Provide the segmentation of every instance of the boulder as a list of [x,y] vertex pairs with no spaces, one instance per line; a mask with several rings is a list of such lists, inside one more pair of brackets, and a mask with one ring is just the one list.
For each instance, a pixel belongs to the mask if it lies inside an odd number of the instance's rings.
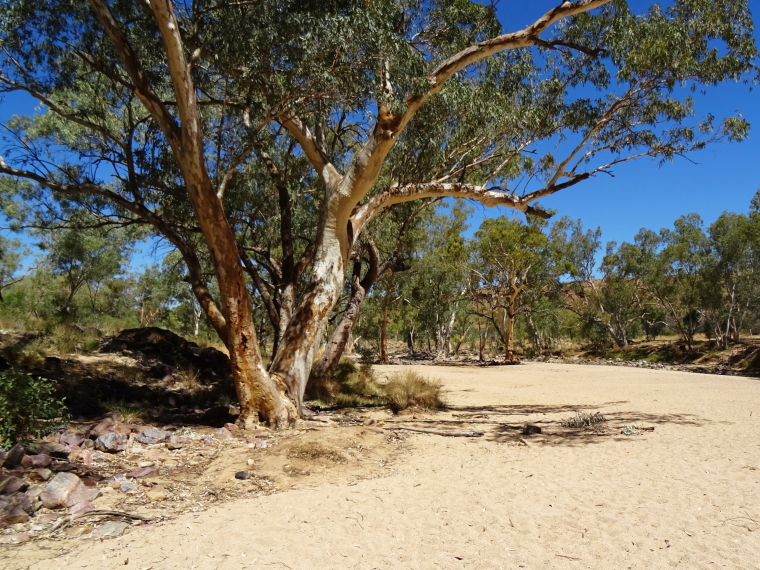
[[12,469],[19,466],[22,459],[26,452],[25,447],[20,444],[15,444],[7,453],[5,459],[2,466],[8,469]]
[[51,464],[52,460],[49,455],[41,454],[35,455],[25,455],[21,460],[21,466],[27,469],[32,469],[43,468],[47,467]]
[[27,495],[20,492],[9,495],[0,496],[0,528],[15,524],[27,522],[34,511],[31,501]]
[[135,440],[143,444],[153,444],[165,441],[167,439],[171,436],[170,432],[155,428],[147,428],[135,437]]
[[63,459],[67,459],[72,450],[69,446],[54,442],[36,442],[28,446],[28,451],[30,454],[41,455],[47,455],[54,458]]
[[59,439],[59,443],[66,445],[72,448],[81,446],[84,442],[86,438],[84,433],[71,431],[67,431],[60,434]]
[[62,472],[57,474],[47,485],[40,496],[44,507],[51,509],[72,506],[80,502],[92,500],[98,493],[87,488],[75,474]]
[[0,495],[9,495],[26,490],[29,486],[27,482],[20,478],[15,476],[8,476],[1,481],[0,482]]
[[38,468],[40,469],[35,469],[27,474],[34,480],[41,481],[48,481],[52,476],[52,470],[44,468]]
[[95,441],[95,450],[113,453],[125,450],[129,439],[127,434],[110,432],[100,436]]

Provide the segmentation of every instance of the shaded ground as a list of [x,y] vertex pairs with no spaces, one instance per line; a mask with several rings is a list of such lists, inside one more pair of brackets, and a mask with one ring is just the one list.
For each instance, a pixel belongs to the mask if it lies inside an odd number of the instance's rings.
[[[382,466],[383,478],[318,480],[311,486],[304,475],[296,488],[286,492],[215,502],[167,521],[135,526],[120,538],[97,541],[88,538],[29,543],[0,550],[0,568],[54,569],[72,567],[103,568],[128,567],[158,570],[184,568],[223,570],[249,568],[529,568],[760,568],[760,449],[760,382],[752,379],[623,368],[531,363],[516,367],[478,368],[419,367],[420,372],[438,377],[447,385],[450,410],[437,414],[414,413],[395,417],[378,410],[366,413],[379,422],[365,428],[347,420],[332,428],[291,436],[277,451],[281,459],[292,459],[285,446],[302,446],[301,438],[346,433],[355,452],[362,444],[354,435],[360,429],[386,440],[393,432],[406,434],[405,452]],[[609,419],[601,433],[563,428],[561,422],[579,410],[600,411]],[[393,430],[398,424],[445,429],[475,428],[486,433],[482,438],[449,438]],[[619,428],[632,423],[656,430],[624,436]],[[527,423],[542,427],[544,434],[525,436],[519,429]],[[228,480],[221,470],[203,474]],[[376,367],[381,375],[399,367]],[[310,471],[308,462],[295,467]]]

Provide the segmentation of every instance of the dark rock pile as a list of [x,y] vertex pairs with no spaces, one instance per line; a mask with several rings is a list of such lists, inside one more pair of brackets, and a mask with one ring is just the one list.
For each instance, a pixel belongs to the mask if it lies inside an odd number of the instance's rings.
[[163,378],[171,374],[176,367],[191,366],[199,371],[200,382],[210,383],[230,376],[230,364],[228,356],[212,347],[200,348],[197,344],[169,331],[155,327],[122,330],[118,335],[102,338],[100,351],[106,353],[119,353],[137,358],[141,367],[156,378]]

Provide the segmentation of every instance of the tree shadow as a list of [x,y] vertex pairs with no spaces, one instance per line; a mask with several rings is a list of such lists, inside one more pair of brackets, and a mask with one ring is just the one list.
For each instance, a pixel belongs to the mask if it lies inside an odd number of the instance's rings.
[[[624,426],[637,425],[641,434],[656,435],[658,427],[669,425],[696,427],[719,424],[731,424],[731,422],[711,420],[694,414],[682,413],[656,414],[634,411],[621,411],[604,413],[606,420],[588,428],[568,428],[562,424],[579,412],[601,410],[609,406],[626,404],[630,401],[616,401],[592,405],[530,405],[458,406],[448,408],[453,418],[404,419],[400,418],[389,421],[423,428],[461,431],[465,430],[483,432],[485,441],[516,445],[555,445],[576,446],[602,443],[609,440],[626,441],[642,441],[643,438],[622,434]],[[530,425],[541,427],[541,434],[525,435],[524,428],[529,419]],[[544,416],[537,420],[536,415]]]

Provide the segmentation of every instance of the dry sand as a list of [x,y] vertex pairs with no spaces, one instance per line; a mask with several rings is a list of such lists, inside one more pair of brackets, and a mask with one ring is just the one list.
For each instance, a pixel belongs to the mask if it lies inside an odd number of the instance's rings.
[[[466,419],[469,424],[487,432],[483,438],[450,438],[409,433],[408,448],[386,476],[350,484],[328,484],[218,505],[196,516],[186,514],[162,526],[138,527],[117,540],[50,543],[69,552],[56,557],[51,550],[30,567],[27,562],[36,546],[30,543],[5,552],[0,568],[57,569],[61,568],[171,570],[441,568],[611,569],[708,568],[760,569],[760,381],[744,378],[608,367],[529,363],[521,366],[485,368],[419,367],[422,373],[442,378],[449,392],[450,412],[429,416],[432,426],[458,426],[462,419],[452,414],[505,411],[515,415]],[[566,433],[558,423],[578,410],[602,411],[614,426],[633,423],[657,428],[635,436]],[[527,421],[541,425],[548,434],[524,438],[517,429]],[[397,372],[399,367],[378,367],[381,372]]]

